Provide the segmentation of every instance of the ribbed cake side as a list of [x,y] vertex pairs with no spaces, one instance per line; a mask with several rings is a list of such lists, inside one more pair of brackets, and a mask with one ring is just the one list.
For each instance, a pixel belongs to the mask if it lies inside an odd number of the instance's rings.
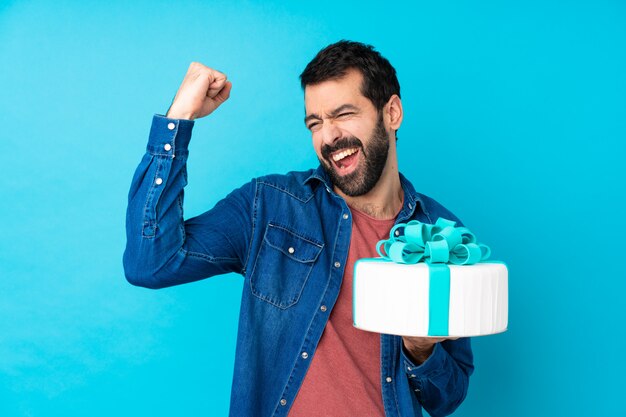
[[[428,336],[430,303],[429,296],[430,273],[428,264],[420,263],[411,265],[399,264],[379,259],[361,259],[355,265],[353,291],[353,318],[355,327],[365,330],[381,333],[412,336]],[[489,262],[466,266],[450,265],[450,283],[448,329],[448,336],[476,336],[496,333],[505,331],[508,323],[508,272],[504,263]]]

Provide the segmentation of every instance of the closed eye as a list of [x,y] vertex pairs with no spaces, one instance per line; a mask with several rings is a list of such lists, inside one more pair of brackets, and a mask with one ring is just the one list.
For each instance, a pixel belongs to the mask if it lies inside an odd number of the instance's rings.
[[318,122],[314,122],[312,123],[311,123],[307,125],[307,129],[311,130],[311,131],[316,128],[316,127],[320,125],[320,123]]

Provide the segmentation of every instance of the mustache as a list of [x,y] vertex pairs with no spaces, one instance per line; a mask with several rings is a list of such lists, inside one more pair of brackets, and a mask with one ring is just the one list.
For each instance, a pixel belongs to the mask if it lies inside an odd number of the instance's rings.
[[343,138],[339,139],[332,145],[323,145],[321,148],[321,153],[324,158],[330,161],[330,155],[336,152],[341,150],[346,149],[357,147],[363,150],[363,145],[361,141],[356,137],[352,136],[352,137]]

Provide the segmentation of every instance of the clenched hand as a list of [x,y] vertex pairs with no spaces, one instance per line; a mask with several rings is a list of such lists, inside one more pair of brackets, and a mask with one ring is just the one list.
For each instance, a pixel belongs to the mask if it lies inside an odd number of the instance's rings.
[[192,120],[207,116],[229,98],[232,87],[232,83],[228,81],[226,75],[222,73],[197,62],[192,62],[178,90],[171,106],[167,113],[167,117],[171,118]]

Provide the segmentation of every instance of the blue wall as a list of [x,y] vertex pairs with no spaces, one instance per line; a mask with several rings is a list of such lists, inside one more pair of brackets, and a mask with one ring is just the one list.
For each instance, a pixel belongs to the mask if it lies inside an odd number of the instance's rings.
[[386,3],[319,1],[291,5],[279,1],[167,2],[4,1],[0,6],[0,134],[3,153],[0,169],[0,416],[168,416],[180,411],[188,417],[227,414],[242,279],[234,274],[156,292],[127,285],[121,266],[126,195],[134,169],[143,154],[152,114],[165,112],[191,60],[196,60],[226,72],[235,85],[229,102],[194,128],[185,208],[188,217],[203,212],[233,188],[260,174],[310,168],[317,163],[303,122],[303,102],[297,76],[318,49],[342,37],[374,44],[396,66],[402,87],[405,121],[399,132],[400,167],[420,191],[433,196],[458,214],[510,269],[510,331],[500,335],[474,339],[476,367],[467,399],[455,416],[489,416],[615,415],[622,412],[624,317],[624,164],[626,133],[626,3],[617,0],[500,2],[499,0]]

